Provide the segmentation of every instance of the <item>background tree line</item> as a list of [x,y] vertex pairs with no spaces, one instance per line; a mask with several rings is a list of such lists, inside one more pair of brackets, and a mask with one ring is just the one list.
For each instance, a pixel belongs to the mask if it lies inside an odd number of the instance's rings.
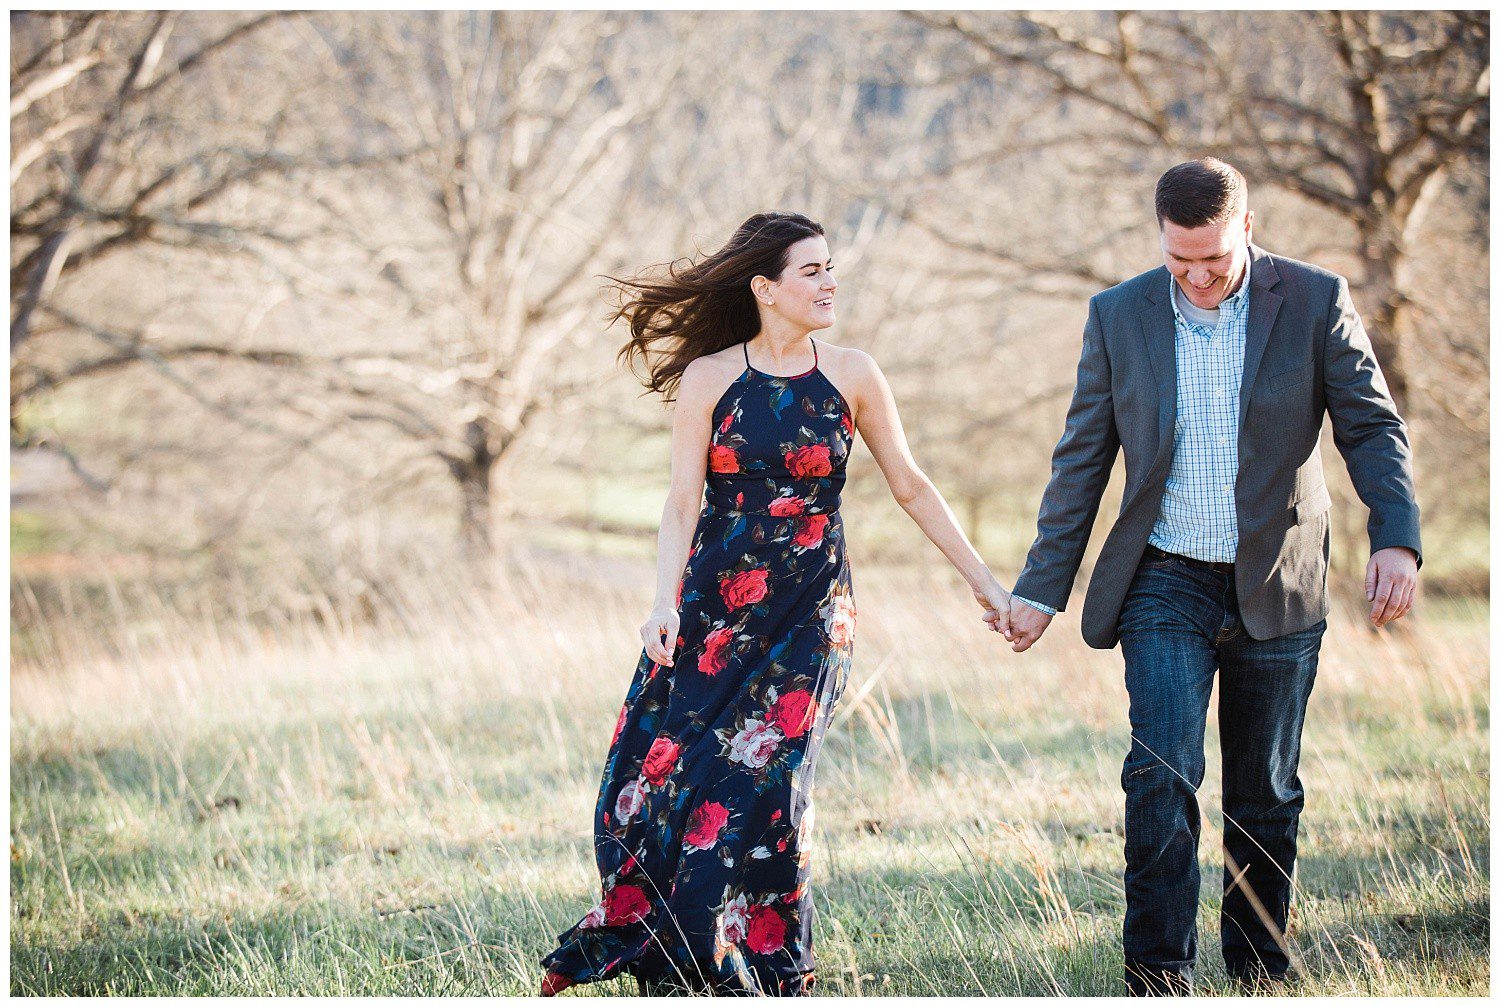
[[[871,350],[891,376],[918,459],[958,504],[993,563],[1012,566],[1023,556],[1068,396],[1087,296],[1159,262],[1149,192],[1160,170],[1191,155],[1218,153],[1249,175],[1261,244],[1345,272],[1417,442],[1419,493],[1432,534],[1430,571],[1450,584],[1482,583],[1487,561],[1489,14],[1474,12],[927,14],[321,13],[50,12],[12,15],[12,442],[19,553],[89,555],[264,579],[270,606],[303,589],[365,591],[410,563],[469,559],[488,570],[501,550],[647,549],[665,485],[667,412],[637,395],[612,360],[622,336],[605,328],[600,279],[709,246],[757,208],[797,208],[826,223],[845,292],[835,339]],[[851,502],[865,514],[854,547],[898,558],[925,548],[887,503],[872,463],[857,456]],[[1363,514],[1343,481],[1336,551],[1349,569],[1363,565]]]

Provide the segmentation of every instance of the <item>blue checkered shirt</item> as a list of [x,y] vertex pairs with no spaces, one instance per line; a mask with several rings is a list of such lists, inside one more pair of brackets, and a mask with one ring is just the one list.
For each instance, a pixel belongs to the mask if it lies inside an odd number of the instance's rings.
[[[1212,562],[1234,562],[1239,534],[1234,492],[1238,466],[1239,397],[1248,328],[1250,283],[1247,270],[1238,290],[1219,304],[1218,325],[1213,329],[1186,319],[1178,307],[1179,290],[1175,278],[1171,285],[1175,330],[1177,394],[1173,455],[1160,511],[1148,542],[1164,551]],[[1014,599],[1051,615],[1057,610],[1019,596]]]
[[1212,330],[1185,317],[1179,308],[1177,283],[1172,283],[1177,379],[1177,397],[1172,464],[1167,476],[1161,509],[1148,541],[1161,550],[1206,561],[1233,563],[1239,541],[1234,490],[1238,467],[1239,393],[1243,371],[1249,313],[1249,278],[1245,276],[1236,292],[1220,303],[1218,323]]

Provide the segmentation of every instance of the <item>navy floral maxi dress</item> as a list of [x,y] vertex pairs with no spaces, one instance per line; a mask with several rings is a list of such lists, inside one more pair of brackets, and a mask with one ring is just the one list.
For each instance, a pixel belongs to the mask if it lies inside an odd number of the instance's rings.
[[545,968],[582,983],[629,973],[641,979],[720,993],[799,995],[811,987],[813,906],[808,888],[808,837],[813,821],[813,771],[821,741],[848,677],[856,617],[838,505],[853,434],[851,411],[839,391],[818,368],[814,367],[801,375],[778,377],[749,367],[726,391],[714,408],[704,502],[679,590],[680,634],[672,667],[657,665],[643,653],[625,698],[604,770],[593,830],[603,895],[594,909],[559,937],[559,947],[541,961]]

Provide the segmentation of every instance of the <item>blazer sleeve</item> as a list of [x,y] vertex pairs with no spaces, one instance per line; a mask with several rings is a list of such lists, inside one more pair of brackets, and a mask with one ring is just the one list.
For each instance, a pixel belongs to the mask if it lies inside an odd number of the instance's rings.
[[1090,300],[1088,319],[1085,326],[1075,388],[1067,416],[1064,433],[1053,452],[1051,476],[1043,496],[1038,519],[1038,533],[1012,593],[1059,610],[1064,610],[1121,442],[1115,425],[1111,386],[1111,369],[1095,298]]
[[1369,509],[1368,530],[1371,552],[1394,546],[1410,547],[1422,561],[1419,528],[1419,511],[1415,497],[1411,450],[1406,426],[1397,411],[1365,329],[1353,305],[1346,279],[1338,277],[1329,311],[1329,325],[1324,348],[1324,391],[1336,446],[1343,457],[1356,492]]

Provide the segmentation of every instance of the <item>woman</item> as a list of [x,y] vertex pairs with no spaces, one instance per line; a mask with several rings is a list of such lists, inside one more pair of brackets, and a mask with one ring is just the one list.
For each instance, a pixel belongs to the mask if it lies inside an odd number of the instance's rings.
[[644,650],[618,719],[595,814],[596,861],[603,880],[602,899],[546,956],[542,995],[629,971],[645,993],[681,991],[799,996],[811,988],[814,967],[807,841],[813,820],[811,794],[816,755],[849,671],[855,612],[838,504],[855,429],[868,445],[898,502],[963,575],[996,632],[1008,627],[1009,597],[962,533],[943,498],[912,460],[886,379],[867,353],[816,341],[809,334],[833,325],[836,284],[823,228],[799,213],[761,213],[746,220],[720,252],[654,279],[619,281],[632,337],[620,356],[648,364],[648,388],[677,400],[672,439],[671,487],[660,525],[657,602],[641,630]]

